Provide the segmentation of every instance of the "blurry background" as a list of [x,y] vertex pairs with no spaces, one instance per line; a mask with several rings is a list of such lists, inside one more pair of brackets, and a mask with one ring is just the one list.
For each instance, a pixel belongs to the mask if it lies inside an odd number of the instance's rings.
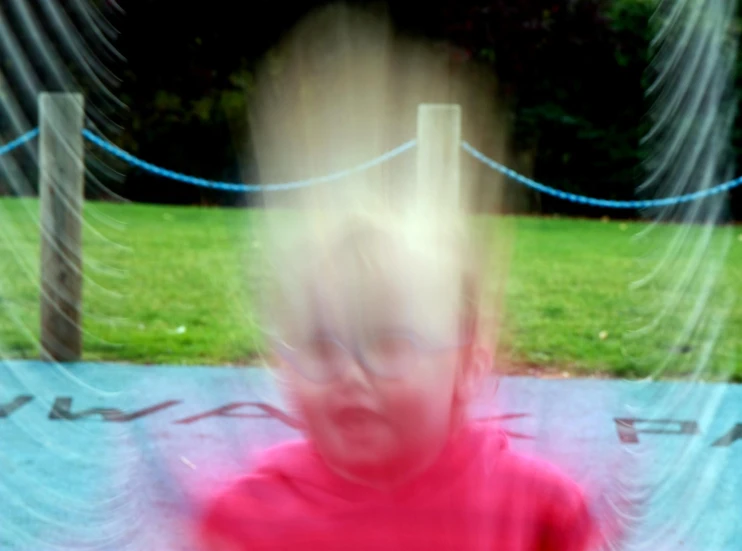
[[[643,78],[648,62],[649,20],[657,5],[648,0],[542,0],[477,2],[464,0],[390,0],[386,3],[399,28],[438,40],[450,49],[452,63],[466,63],[470,59],[485,60],[498,76],[513,119],[517,155],[511,168],[557,188],[598,198],[631,199],[642,174],[636,172],[643,158],[639,140],[646,130]],[[239,181],[238,154],[234,140],[245,120],[245,102],[249,102],[254,64],[306,13],[323,1],[274,2],[239,7],[227,0],[185,3],[172,0],[120,1],[122,12],[110,11],[105,14],[120,34],[112,41],[125,61],[94,52],[121,81],[115,93],[128,108],[125,112],[108,102],[109,112],[123,129],[109,138],[126,151],[155,164],[208,179]],[[120,182],[105,182],[124,197],[140,202],[176,204],[229,205],[236,203],[235,195],[180,185],[133,170]],[[596,217],[618,214],[534,194],[529,202],[515,206],[521,212],[554,213]],[[11,0],[3,0],[5,16],[12,27],[17,16]],[[742,154],[741,132],[734,133],[737,156]],[[740,217],[739,193],[735,194],[735,211]],[[101,100],[98,105],[105,112],[107,104]],[[50,25],[42,16],[38,23]],[[102,7],[113,2],[99,1]]]
[[[597,198],[630,200],[643,177],[641,138],[647,131],[645,83],[653,2],[645,0],[535,0],[478,2],[465,0],[389,0],[387,7],[400,28],[430,37],[449,50],[453,65],[483,59],[498,76],[514,129],[512,158],[496,160],[516,171],[554,188]],[[255,276],[235,246],[260,247],[243,234],[252,196],[184,184],[145,172],[113,158],[86,141],[86,164],[94,176],[86,182],[86,210],[85,359],[147,363],[251,364],[263,345],[243,278]],[[211,180],[249,183],[258,176],[251,169],[246,116],[255,65],[287,30],[320,1],[237,3],[232,1],[186,2],[173,0],[97,1],[97,5],[116,31],[109,37],[123,59],[107,51],[92,52],[120,81],[111,100],[97,89],[86,91],[86,102],[104,136],[131,155],[168,169]],[[505,344],[513,370],[556,374],[593,373],[636,376],[652,368],[641,361],[653,352],[640,348],[627,355],[621,339],[646,296],[640,292],[626,298],[637,252],[630,237],[641,229],[637,212],[582,205],[540,194],[509,180],[508,213],[518,215]],[[33,223],[36,162],[22,149],[9,153],[28,175],[28,199],[21,201],[0,176],[3,216],[18,228],[4,258],[21,249],[20,262],[1,265],[4,284],[0,298],[0,338],[6,358],[38,357],[38,230]],[[61,44],[52,21],[35,2],[0,0],[0,14],[8,28],[23,28],[24,6],[38,14],[37,21],[73,73],[80,68]],[[742,286],[742,231],[738,231],[725,266],[725,281],[735,288]],[[6,46],[0,84],[11,90],[23,89]],[[82,35],[95,32],[79,15],[79,1],[59,2]],[[649,343],[662,355],[688,352],[669,338]],[[742,334],[742,311],[736,306],[727,321],[729,335]],[[18,94],[30,122],[36,120],[36,97]],[[731,359],[741,346],[730,338],[719,341],[719,353]],[[742,190],[731,192],[732,216],[742,218]],[[734,125],[734,157],[742,156],[742,125]],[[2,144],[14,139],[7,120],[0,120]],[[55,90],[56,82],[39,70],[42,89]],[[26,32],[17,37],[30,50],[33,37]]]

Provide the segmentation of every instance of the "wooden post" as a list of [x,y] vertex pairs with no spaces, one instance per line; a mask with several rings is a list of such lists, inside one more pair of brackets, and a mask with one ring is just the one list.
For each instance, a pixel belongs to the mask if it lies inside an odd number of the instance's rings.
[[39,103],[40,132],[39,137],[39,189],[41,208],[41,356],[44,361],[73,362],[81,360],[82,350],[82,253],[81,238],[84,185],[84,152],[82,132],[84,117],[84,100],[82,94],[56,93],[41,93]]
[[426,191],[418,194],[418,201],[428,197],[437,204],[451,206],[460,204],[460,185],[461,109],[459,105],[449,104],[421,104],[418,108],[417,137],[417,185]]

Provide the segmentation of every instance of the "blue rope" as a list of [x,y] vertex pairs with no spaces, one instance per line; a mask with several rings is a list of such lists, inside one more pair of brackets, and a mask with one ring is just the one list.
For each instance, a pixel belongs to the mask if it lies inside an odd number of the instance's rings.
[[1,156],[15,149],[21,145],[29,141],[37,136],[39,132],[38,127],[27,132],[21,136],[10,142],[0,147],[0,156]]
[[622,201],[592,198],[563,191],[548,187],[522,175],[487,157],[463,140],[462,146],[465,151],[491,168],[518,182],[531,188],[555,197],[572,202],[596,206],[620,209],[640,209],[661,206],[668,206],[692,201],[727,191],[742,184],[742,177],[723,183],[711,188],[688,194],[667,198],[648,200]]
[[203,187],[233,191],[247,192],[260,191],[281,191],[295,189],[311,185],[340,179],[380,164],[410,149],[415,146],[416,140],[411,140],[377,158],[352,168],[341,171],[325,176],[312,178],[304,180],[285,183],[261,185],[249,184],[239,184],[223,182],[217,182],[189,176],[159,167],[135,157],[95,135],[90,130],[85,129],[82,134],[89,140],[113,155],[131,164],[154,174],[175,180]]
[[[264,185],[246,184],[213,181],[186,175],[162,168],[137,158],[94,134],[89,129],[83,129],[83,136],[106,151],[132,165],[154,174],[185,183],[215,189],[242,192],[290,190],[340,179],[378,165],[403,153],[416,145],[416,140],[411,140],[380,156],[355,167],[325,176],[285,183]],[[669,206],[697,200],[730,190],[742,184],[742,176],[711,188],[673,197],[648,200],[620,201],[594,198],[563,191],[546,186],[520,174],[489,158],[477,150],[464,140],[461,147],[472,156],[491,168],[516,181],[540,192],[571,202],[601,207],[621,209],[642,209],[661,206]],[[36,128],[0,148],[0,156],[11,151],[26,142],[38,136],[39,130]]]

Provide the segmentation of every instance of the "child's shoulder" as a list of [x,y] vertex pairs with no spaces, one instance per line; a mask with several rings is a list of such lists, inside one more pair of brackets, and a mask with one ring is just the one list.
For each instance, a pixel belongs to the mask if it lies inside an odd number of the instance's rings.
[[[482,471],[487,472],[489,465],[490,483],[483,484],[493,493],[494,500],[503,507],[507,506],[511,514],[523,516],[537,522],[544,534],[547,549],[587,549],[592,547],[588,542],[598,537],[596,520],[591,513],[589,499],[582,486],[563,469],[551,462],[541,458],[515,451],[508,445],[502,445],[500,451],[493,460],[485,457],[485,467]],[[493,436],[482,436],[487,439]]]
[[252,521],[275,520],[281,513],[285,514],[293,491],[291,479],[285,475],[287,471],[299,472],[314,460],[313,453],[308,443],[301,440],[278,445],[267,449],[258,456],[251,471],[227,483],[226,487],[211,497],[204,505],[202,520],[202,527],[207,530],[230,531],[237,525],[245,523],[247,514]]
[[564,470],[553,463],[538,457],[521,453],[511,450],[506,450],[500,459],[502,471],[515,483],[522,485],[531,489],[537,489],[538,493],[546,497],[560,497],[564,499],[577,500],[583,499],[584,493],[576,481]]
[[588,497],[582,487],[562,469],[545,460],[508,451],[503,457],[505,469],[514,485],[515,492],[530,502],[539,519],[539,524],[543,530],[545,541],[549,541],[548,549],[592,549],[595,544],[587,543],[598,537],[596,521],[590,510]]

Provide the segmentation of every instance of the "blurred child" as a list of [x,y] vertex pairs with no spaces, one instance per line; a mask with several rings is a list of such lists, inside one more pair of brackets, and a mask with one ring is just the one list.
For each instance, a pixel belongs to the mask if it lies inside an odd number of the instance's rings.
[[[443,193],[451,184],[462,197],[467,183],[429,181],[380,193],[370,184],[341,182],[317,201],[315,196],[293,211],[294,241],[288,242],[277,233],[267,247],[274,256],[275,291],[270,313],[275,369],[289,403],[305,425],[306,439],[267,449],[256,467],[209,503],[199,526],[204,550],[304,549],[309,550],[415,550],[588,551],[598,545],[597,530],[580,488],[552,465],[510,451],[505,433],[496,426],[471,421],[466,410],[492,368],[493,350],[488,274],[483,249],[468,226],[465,209]],[[366,89],[353,93],[352,84],[393,80],[368,77],[369,67],[334,59],[349,84],[343,93],[376,101],[383,93]],[[340,123],[338,116],[322,131],[306,132],[342,159],[351,140],[333,135]],[[310,163],[297,161],[298,155],[284,142],[285,158],[277,152],[261,156],[263,161],[305,169]],[[293,120],[305,121],[333,101],[326,99],[324,105],[306,104],[307,116],[292,113]],[[274,121],[285,115],[290,102],[273,103]],[[377,136],[366,127],[351,142],[373,141]],[[367,105],[352,112],[380,115]],[[288,125],[273,124],[270,128],[286,130]],[[415,62],[422,75],[428,67]],[[409,72],[391,76],[412,78]]]
[[307,440],[282,445],[266,452],[261,465],[212,503],[202,525],[207,549],[423,549],[536,551],[581,551],[593,548],[595,529],[580,489],[551,465],[513,453],[502,430],[468,420],[465,408],[492,361],[478,324],[476,275],[463,266],[461,248],[427,239],[415,242],[385,224],[368,220],[348,228],[331,249],[320,255],[307,280],[295,282],[304,289],[313,322],[289,328],[275,347],[290,400],[306,425]]

